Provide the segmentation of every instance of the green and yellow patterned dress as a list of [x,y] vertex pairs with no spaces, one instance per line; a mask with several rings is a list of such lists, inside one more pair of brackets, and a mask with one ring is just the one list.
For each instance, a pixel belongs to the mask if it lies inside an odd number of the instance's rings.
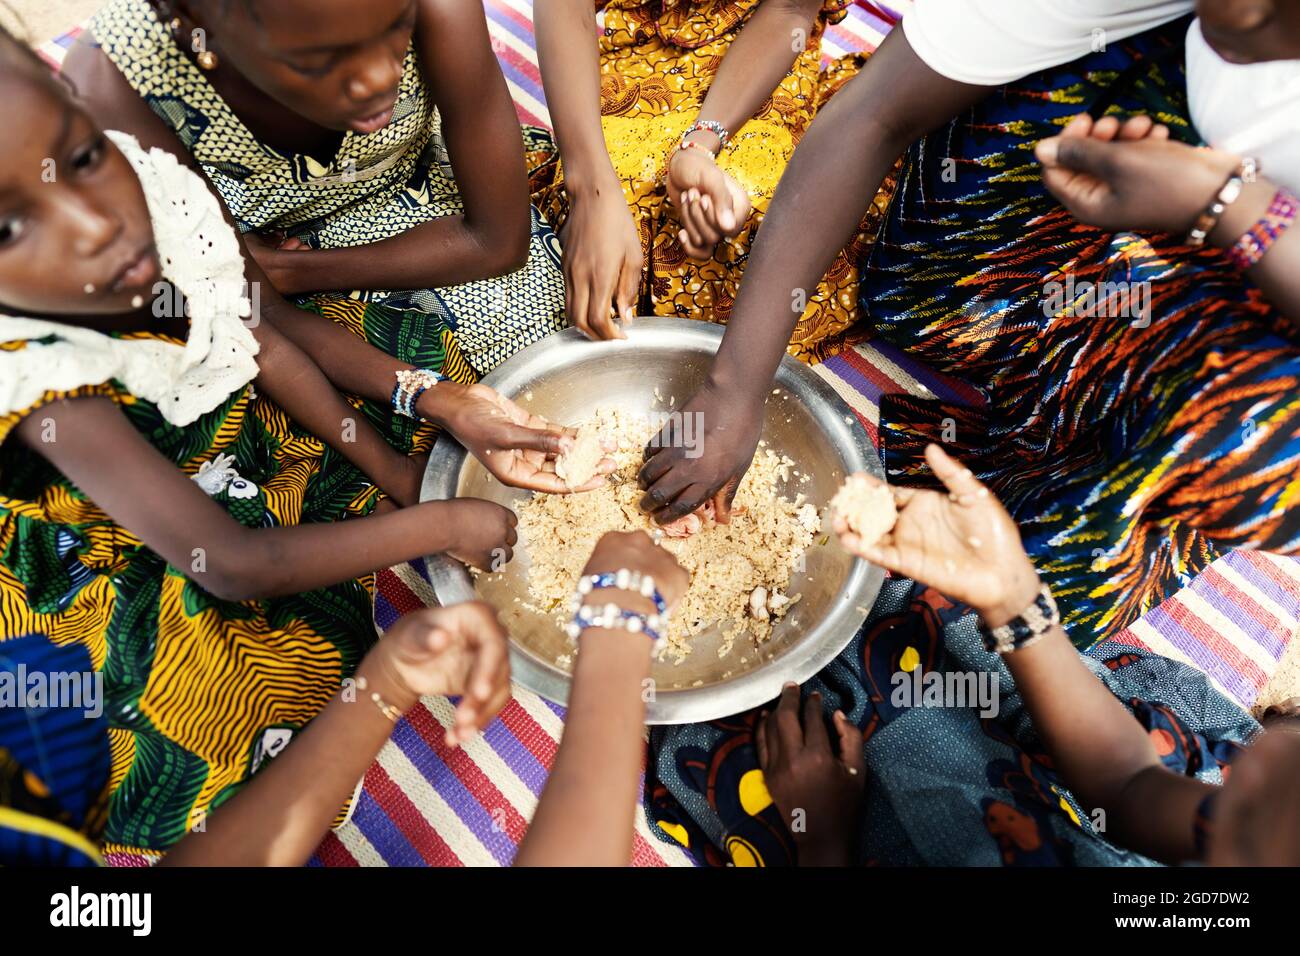
[[[441,135],[439,116],[423,78],[415,47],[408,51],[393,119],[387,127],[368,136],[349,132],[328,166],[306,155],[283,155],[257,139],[182,50],[147,0],[110,0],[94,18],[91,29],[97,41],[131,86],[176,135],[200,165],[243,231],[286,233],[314,249],[354,247],[387,239],[434,219],[465,211]],[[553,230],[534,207],[528,263],[512,274],[442,288],[398,291],[351,290],[310,297],[323,312],[398,359],[418,365],[416,350],[450,328],[467,360],[481,375],[527,345],[564,326],[564,290],[558,241]],[[555,151],[548,132],[528,127],[522,132],[530,165],[549,159]],[[365,306],[381,301],[400,314],[400,321],[380,321]]]
[[[103,672],[111,751],[110,794],[103,849],[111,863],[151,860],[199,824],[324,706],[375,640],[370,576],[291,596],[253,601],[226,601],[207,593],[104,512],[43,458],[13,436],[19,422],[64,399],[98,395],[113,401],[136,430],[242,524],[254,528],[334,521],[371,512],[379,492],[352,464],[300,428],[254,388],[256,342],[239,317],[249,312],[238,243],[202,179],[162,151],[143,152],[131,137],[109,134],[142,178],[166,277],[190,302],[187,340],[146,332],[110,336],[84,327],[0,315],[0,644],[28,633],[45,634],[56,646],[84,646],[94,667]],[[185,195],[186,216],[173,215],[170,202]],[[200,240],[207,251],[200,258],[191,247]],[[428,426],[414,440],[427,445]]]

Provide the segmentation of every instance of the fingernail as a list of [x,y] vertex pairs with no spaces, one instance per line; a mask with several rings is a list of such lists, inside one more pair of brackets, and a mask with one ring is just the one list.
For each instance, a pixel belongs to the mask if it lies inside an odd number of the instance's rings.
[[719,222],[723,227],[725,229],[730,230],[734,228],[736,220],[734,214],[730,211],[723,211],[719,217]]
[[709,195],[703,195],[700,200],[702,208],[706,210],[711,209],[711,201]]
[[1042,140],[1036,146],[1035,151],[1040,161],[1046,163],[1054,163],[1057,158],[1059,145],[1057,136]]

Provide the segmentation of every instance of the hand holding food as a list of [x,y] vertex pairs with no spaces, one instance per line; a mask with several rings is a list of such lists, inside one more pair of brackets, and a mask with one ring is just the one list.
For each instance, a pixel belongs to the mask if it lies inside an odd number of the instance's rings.
[[869,480],[863,473],[850,476],[837,492],[830,503],[834,520],[841,519],[851,533],[856,536],[859,546],[870,546],[876,543],[895,526],[898,514],[890,487],[882,482]]
[[571,487],[556,471],[556,458],[572,447],[574,433],[529,412],[486,385],[455,386],[445,382],[440,388],[459,388],[464,390],[446,420],[446,427],[496,478],[506,485],[553,494],[590,490],[602,484],[601,474],[612,467],[612,463],[601,463],[587,482]]
[[[832,522],[844,548],[887,569],[926,584],[975,608],[989,627],[1000,627],[1034,602],[1041,583],[1022,546],[1016,524],[998,500],[972,474],[933,443],[925,449],[926,460],[949,492],[891,487],[899,511],[895,525],[872,544],[853,531],[845,514],[837,514]],[[879,479],[863,474],[854,478],[881,487]]]

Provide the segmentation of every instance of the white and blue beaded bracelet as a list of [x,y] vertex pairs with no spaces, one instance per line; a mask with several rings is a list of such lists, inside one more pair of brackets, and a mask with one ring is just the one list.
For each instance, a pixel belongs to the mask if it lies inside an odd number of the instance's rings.
[[426,390],[441,382],[449,381],[448,377],[431,369],[401,369],[395,373],[397,381],[390,399],[391,405],[395,413],[413,419],[419,417],[416,411],[417,401]]
[[621,608],[617,604],[610,603],[602,606],[584,605],[578,608],[573,619],[565,628],[569,637],[576,640],[582,632],[588,628],[596,628],[625,630],[631,633],[642,633],[649,637],[655,650],[661,646],[664,639],[660,631],[662,620],[659,614],[646,614]]
[[615,571],[586,575],[578,580],[574,602],[575,609],[585,596],[596,590],[611,588],[638,593],[652,601],[659,615],[666,615],[668,610],[666,601],[658,590],[652,576],[638,571],[622,568]]

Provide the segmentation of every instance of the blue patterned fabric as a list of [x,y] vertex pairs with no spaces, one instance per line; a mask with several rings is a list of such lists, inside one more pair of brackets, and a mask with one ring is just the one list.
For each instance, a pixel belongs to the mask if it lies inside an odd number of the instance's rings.
[[36,674],[50,687],[58,675],[72,675],[77,679],[94,672],[88,652],[80,645],[55,646],[42,635],[31,635],[0,643],[0,866],[96,866],[100,861],[94,846],[105,824],[110,764],[108,723],[99,700],[98,715],[85,697],[78,706],[33,706],[67,701],[33,700]]
[[[845,650],[802,689],[821,692],[827,717],[839,708],[863,731],[867,780],[855,858],[864,865],[1007,866],[1152,866],[1154,861],[1111,845],[1091,824],[1105,821],[1080,805],[1059,780],[1004,663],[982,646],[973,614],[926,587],[904,578],[888,579],[869,617]],[[754,773],[761,775],[753,740],[758,710],[710,723],[653,728],[646,780],[646,811],[653,832],[667,842],[684,842],[698,861],[708,865],[785,865],[797,862],[795,849],[776,804],[755,799]],[[1148,731],[1169,769],[1221,784],[1223,768],[1258,727],[1251,717],[1214,689],[1199,670],[1114,642],[1104,642],[1083,655],[1086,664]],[[945,675],[989,671],[997,674],[997,715],[983,718],[976,707],[895,706],[893,675],[915,668]]]

